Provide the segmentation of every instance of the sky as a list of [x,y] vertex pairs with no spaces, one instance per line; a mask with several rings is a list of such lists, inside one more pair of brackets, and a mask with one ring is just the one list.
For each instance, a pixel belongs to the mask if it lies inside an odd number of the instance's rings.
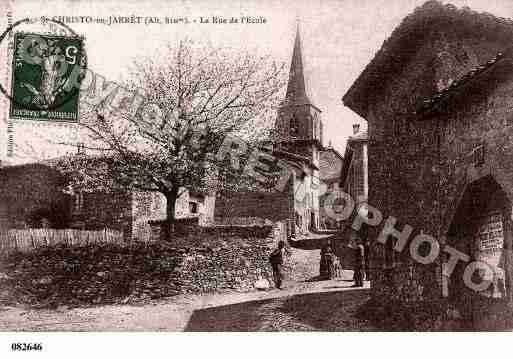
[[[366,122],[342,104],[342,97],[400,21],[426,0],[265,0],[170,1],[92,0],[46,1],[17,0],[14,5],[14,20],[30,16],[150,16],[187,17],[195,19],[217,16],[228,18],[241,16],[264,17],[266,24],[149,24],[117,24],[108,26],[103,24],[67,24],[76,32],[85,36],[89,68],[111,80],[120,81],[127,75],[127,69],[136,57],[156,55],[158,61],[166,61],[158,58],[158,49],[168,43],[172,44],[185,37],[208,42],[217,47],[232,47],[269,55],[289,66],[297,22],[299,19],[308,92],[315,105],[323,111],[325,145],[331,142],[335,148],[343,153],[347,137],[351,135],[353,123],[359,123],[365,129]],[[513,17],[513,0],[454,0],[441,2],[451,3],[458,7],[467,6],[475,10],[488,12],[494,15],[509,18]],[[6,18],[2,12],[0,22],[1,27],[6,28]]]

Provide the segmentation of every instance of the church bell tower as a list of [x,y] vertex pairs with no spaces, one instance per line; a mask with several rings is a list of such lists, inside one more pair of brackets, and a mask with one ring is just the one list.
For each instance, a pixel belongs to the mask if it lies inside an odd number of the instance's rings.
[[320,116],[321,110],[312,103],[307,94],[307,90],[305,81],[299,25],[296,32],[289,76],[285,98],[281,104],[278,112],[278,116],[275,125],[275,146],[278,151],[285,151],[308,158],[314,166],[318,166],[319,160],[319,152],[322,148],[323,126]]

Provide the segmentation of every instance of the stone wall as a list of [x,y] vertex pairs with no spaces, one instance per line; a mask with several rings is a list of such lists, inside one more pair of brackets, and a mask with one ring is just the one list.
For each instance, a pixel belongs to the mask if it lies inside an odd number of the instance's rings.
[[71,197],[63,193],[65,182],[64,178],[55,170],[48,166],[40,164],[39,163],[0,168],[0,228],[20,228],[46,226],[56,228],[64,228],[70,224]]
[[[282,228],[279,223],[275,224],[253,225],[220,225],[200,226],[198,217],[194,218],[188,218],[176,219],[174,226],[174,232],[171,241],[179,247],[193,246],[198,244],[202,245],[206,241],[202,237],[228,238],[235,237],[248,238],[253,237],[260,238],[277,235],[276,232],[277,228]],[[164,240],[162,227],[166,225],[166,221],[149,221],[152,231],[152,240]]]
[[182,263],[180,271],[188,274],[185,285],[195,291],[201,292],[228,289],[246,290],[253,289],[256,281],[262,278],[268,280],[271,284],[272,277],[268,257],[274,245],[274,239],[271,227],[254,228],[248,227],[216,228],[212,227],[202,231],[200,235],[190,235],[174,239],[176,246],[192,248],[192,250]]
[[[174,234],[169,242],[171,246],[185,250],[187,254],[181,265],[179,272],[186,273],[183,277],[184,287],[193,292],[206,292],[227,289],[246,290],[254,288],[255,282],[259,279],[266,279],[272,284],[272,273],[268,258],[269,254],[276,246],[278,240],[283,238],[280,225],[248,226],[198,226],[198,219],[177,220]],[[161,239],[160,230],[162,222],[151,222],[153,231],[154,239]]]
[[427,278],[441,276],[440,268],[436,264],[429,266],[419,266],[412,262],[404,262],[399,265],[382,268],[372,272],[373,295],[378,298],[389,298],[386,300],[394,300],[408,302],[438,300],[441,297],[427,287],[426,287],[430,281],[436,281],[436,278]]
[[91,230],[95,230],[107,228],[122,231],[125,238],[131,238],[133,228],[132,224],[133,220],[132,207],[132,194],[123,192],[114,193],[93,192],[95,193],[82,193],[82,203],[73,209],[73,227]]

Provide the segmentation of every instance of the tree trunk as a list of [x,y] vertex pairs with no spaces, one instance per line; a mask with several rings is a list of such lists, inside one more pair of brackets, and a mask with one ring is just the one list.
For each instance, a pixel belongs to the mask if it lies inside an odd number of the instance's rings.
[[165,194],[166,200],[166,222],[164,226],[164,239],[170,241],[175,230],[175,223],[176,215],[175,217],[176,206],[176,202],[178,194],[178,190],[173,189]]

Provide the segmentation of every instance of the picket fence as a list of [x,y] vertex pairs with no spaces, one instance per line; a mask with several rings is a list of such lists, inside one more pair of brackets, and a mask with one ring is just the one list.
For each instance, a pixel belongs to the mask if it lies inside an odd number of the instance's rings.
[[47,246],[52,246],[57,244],[76,245],[84,245],[96,243],[111,243],[123,241],[123,232],[108,229],[95,231],[72,229],[44,229],[12,229],[0,232],[0,253],[10,252],[15,250],[22,251],[27,251],[38,247]]

